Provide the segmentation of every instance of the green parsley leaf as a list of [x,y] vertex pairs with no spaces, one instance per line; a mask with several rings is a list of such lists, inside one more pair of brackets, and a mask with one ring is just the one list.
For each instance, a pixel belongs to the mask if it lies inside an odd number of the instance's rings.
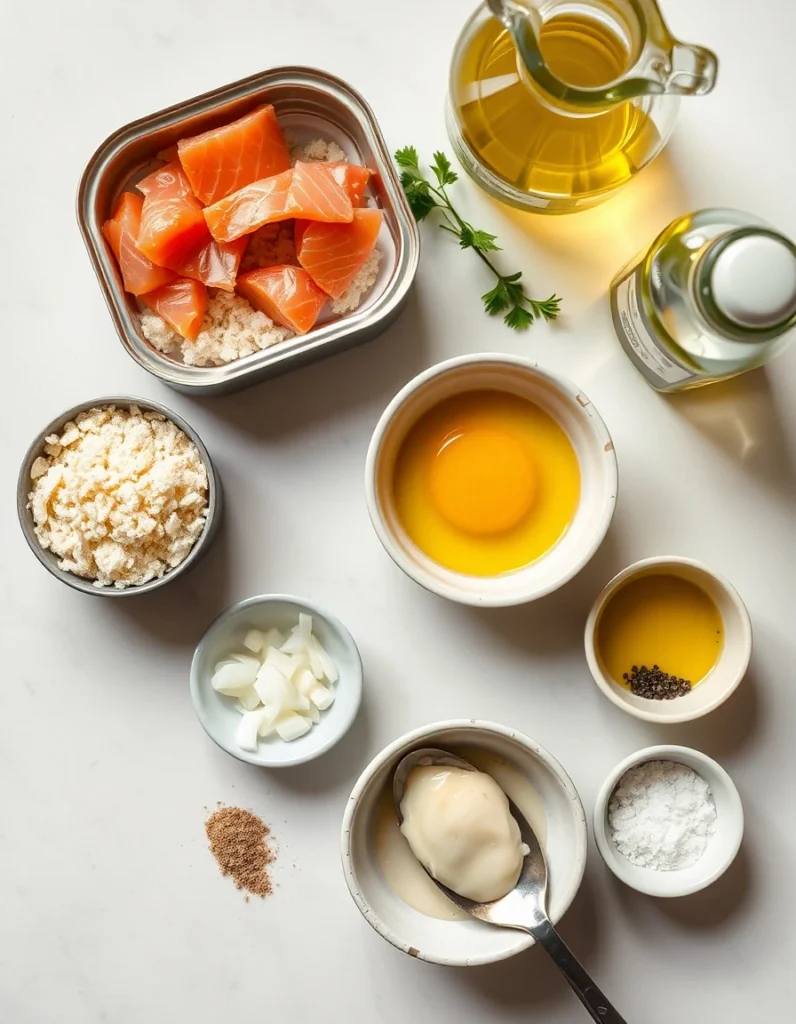
[[537,317],[541,317],[548,321],[554,320],[559,315],[561,299],[554,294],[544,301],[530,300],[534,312]]
[[434,153],[431,168],[435,175],[440,186],[443,187],[446,185],[455,183],[458,179],[458,175],[453,171],[449,160],[443,152],[439,151]]
[[414,177],[405,170],[401,175],[401,182],[411,210],[416,220],[420,223],[438,205],[436,200],[430,191],[428,183],[421,178]]
[[480,230],[475,229],[470,225],[465,223],[460,229],[459,236],[460,246],[463,248],[473,248],[482,252],[495,251],[499,251],[500,247],[496,243],[496,236]]
[[419,158],[415,147],[411,146],[407,146],[402,149],[397,150],[394,155],[395,160],[399,167],[408,168],[419,171]]
[[532,313],[521,306],[515,305],[504,318],[504,323],[512,329],[518,331],[527,329],[532,324],[534,317]]
[[504,279],[499,278],[498,282],[494,288],[481,296],[482,301],[486,312],[490,315],[495,315],[506,309],[511,303],[505,285]]

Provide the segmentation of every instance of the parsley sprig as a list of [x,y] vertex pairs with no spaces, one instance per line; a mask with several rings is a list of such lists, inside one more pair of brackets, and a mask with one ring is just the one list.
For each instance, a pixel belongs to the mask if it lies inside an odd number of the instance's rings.
[[420,170],[418,154],[414,146],[407,146],[393,154],[401,172],[401,183],[415,219],[420,222],[436,209],[441,211],[443,222],[438,226],[457,237],[462,249],[473,249],[497,279],[496,286],[480,297],[489,316],[504,313],[503,321],[513,330],[526,330],[536,319],[553,320],[559,315],[561,299],[554,294],[545,300],[537,300],[528,296],[523,288],[521,272],[508,275],[501,274],[486,254],[499,251],[495,235],[477,229],[462,219],[450,200],[445,188],[459,180],[444,152],[434,152],[431,168],[436,180],[436,185],[427,179]]

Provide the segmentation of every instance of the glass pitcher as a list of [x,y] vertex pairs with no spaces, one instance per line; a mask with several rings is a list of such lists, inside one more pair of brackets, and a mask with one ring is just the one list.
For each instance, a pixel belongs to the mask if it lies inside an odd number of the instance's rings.
[[674,127],[680,96],[707,94],[715,85],[718,63],[712,51],[680,42],[670,34],[655,0],[489,0],[469,20],[457,41],[451,67],[447,116],[449,138],[460,161],[477,183],[498,199],[524,209],[550,213],[572,212],[598,203],[631,178],[660,152]]

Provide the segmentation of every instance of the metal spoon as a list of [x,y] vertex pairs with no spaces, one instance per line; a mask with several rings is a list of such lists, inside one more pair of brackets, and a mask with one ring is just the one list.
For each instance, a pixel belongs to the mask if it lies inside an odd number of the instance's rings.
[[[528,932],[544,948],[593,1019],[608,1024],[627,1024],[602,993],[557,933],[547,914],[547,867],[543,851],[532,828],[518,807],[507,797],[510,809],[519,826],[523,842],[529,847],[529,853],[525,856],[520,876],[514,889],[501,899],[488,903],[476,903],[454,892],[429,875],[442,892],[457,906],[474,917],[497,926]],[[434,765],[478,771],[472,764],[442,749],[426,748],[411,752],[398,764],[393,777],[393,797],[399,824],[403,821],[401,805],[409,773],[416,767]]]

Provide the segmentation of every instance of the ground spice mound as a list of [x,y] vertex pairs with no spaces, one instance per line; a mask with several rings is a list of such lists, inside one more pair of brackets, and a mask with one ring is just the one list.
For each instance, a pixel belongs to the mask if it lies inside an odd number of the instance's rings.
[[237,807],[219,807],[206,821],[205,826],[210,848],[217,861],[222,874],[231,876],[236,887],[262,898],[272,893],[273,889],[267,868],[275,859],[275,855],[268,843],[270,829],[253,813]]

